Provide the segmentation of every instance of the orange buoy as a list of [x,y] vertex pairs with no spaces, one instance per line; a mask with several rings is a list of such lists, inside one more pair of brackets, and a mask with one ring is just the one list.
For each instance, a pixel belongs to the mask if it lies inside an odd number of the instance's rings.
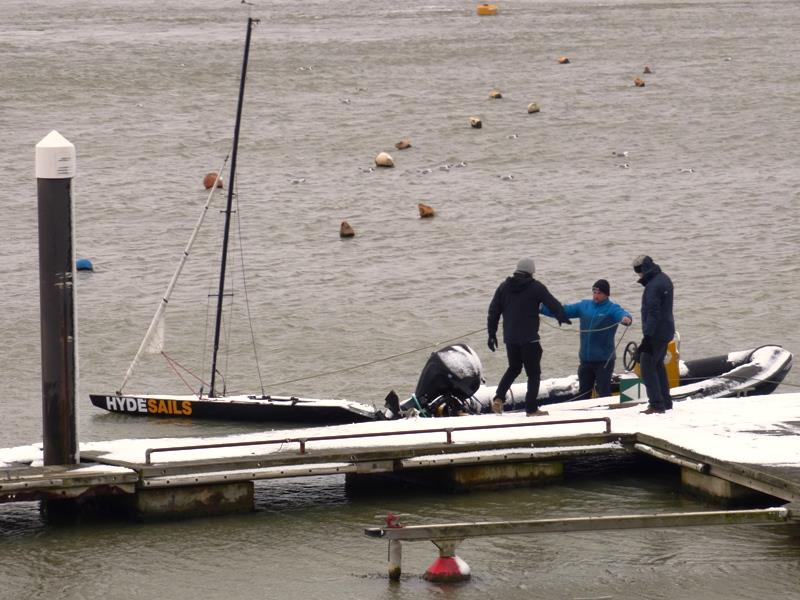
[[422,203],[418,203],[418,207],[420,218],[430,218],[435,216],[435,210],[431,207],[427,205]]
[[495,90],[491,90],[489,94],[489,98],[494,99],[502,99],[502,94],[499,90],[493,89]]
[[351,238],[355,236],[355,232],[351,225],[346,221],[342,221],[340,228],[340,238]]
[[637,77],[637,78],[634,79],[634,85],[637,87],[645,87],[645,83],[644,80],[641,79]]
[[218,174],[217,172],[210,172],[205,175],[203,182],[205,189],[211,189],[214,185],[215,180],[218,188],[223,188],[223,181],[221,176],[217,180]]
[[558,58],[558,63],[561,64],[570,64],[570,62],[571,62],[569,58],[565,56],[562,56]]
[[410,147],[411,147],[411,143],[409,139],[408,138],[404,138],[395,144],[395,148],[399,150],[406,149]]
[[484,3],[477,6],[477,14],[482,16],[489,15],[496,15],[498,11],[497,5],[493,4]]

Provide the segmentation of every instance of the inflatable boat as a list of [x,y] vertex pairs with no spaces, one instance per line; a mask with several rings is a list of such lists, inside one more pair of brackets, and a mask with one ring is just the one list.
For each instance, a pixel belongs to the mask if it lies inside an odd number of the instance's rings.
[[[480,359],[471,347],[458,343],[432,353],[421,372],[414,394],[401,402],[396,393],[389,392],[382,407],[342,399],[318,399],[289,396],[250,395],[217,398],[195,395],[89,395],[93,405],[110,412],[128,415],[178,419],[207,419],[237,421],[312,424],[338,424],[400,418],[411,415],[444,416],[490,412],[496,386],[484,386]],[[792,353],[775,344],[707,358],[678,363],[679,382],[671,390],[674,399],[707,397],[711,398],[769,394],[775,390],[791,369]],[[539,400],[542,405],[579,400],[577,374],[565,377],[541,380]],[[513,385],[506,397],[505,411],[524,411],[525,382]],[[627,372],[613,376],[612,385],[615,392],[637,378],[634,372]],[[608,404],[620,404],[620,396],[598,400]]]

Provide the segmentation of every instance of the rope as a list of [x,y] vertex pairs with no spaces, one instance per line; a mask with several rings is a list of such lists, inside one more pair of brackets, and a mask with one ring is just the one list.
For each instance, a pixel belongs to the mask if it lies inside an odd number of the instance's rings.
[[[589,329],[583,330],[585,329],[562,328],[560,325],[554,325],[547,321],[541,320],[540,322],[544,323],[547,326],[559,331],[566,332],[570,332],[587,333],[604,331],[616,327],[622,323],[620,322],[614,323],[606,327],[601,328]],[[630,326],[626,326],[626,330],[627,328]]]
[[626,326],[623,331],[623,332],[615,346],[614,349],[604,365],[604,368],[607,368],[609,363],[615,356],[618,348],[629,328],[629,326]]
[[486,328],[481,328],[444,341],[434,343],[411,350],[371,361],[339,369],[315,374],[293,379],[267,384],[268,387],[277,386],[341,373],[369,366],[411,354],[434,347],[441,346],[453,341],[468,337],[475,334],[486,330]]
[[205,386],[207,386],[206,382],[204,381],[190,370],[179,363],[162,350],[160,354],[166,361],[168,365],[189,390],[194,395],[194,390],[178,370],[178,367],[193,377],[198,381]]

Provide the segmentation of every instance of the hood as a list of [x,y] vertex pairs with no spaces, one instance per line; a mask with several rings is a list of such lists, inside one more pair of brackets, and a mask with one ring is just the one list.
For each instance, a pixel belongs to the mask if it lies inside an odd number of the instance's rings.
[[529,274],[525,273],[515,272],[514,274],[506,279],[509,290],[513,293],[519,293],[523,291],[533,284],[534,279]]
[[662,271],[659,265],[653,262],[653,261],[650,257],[646,257],[642,263],[641,277],[638,281],[641,285],[645,285],[656,275]]

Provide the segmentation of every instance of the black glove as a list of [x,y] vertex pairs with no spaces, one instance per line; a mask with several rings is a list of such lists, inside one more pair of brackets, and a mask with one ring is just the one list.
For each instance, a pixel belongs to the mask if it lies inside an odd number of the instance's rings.
[[648,336],[644,336],[638,347],[639,354],[644,353],[652,353],[652,345],[651,340]]
[[558,317],[558,322],[559,326],[563,324],[570,325],[572,324],[572,322],[568,317],[564,316],[562,317]]
[[490,350],[490,351],[494,352],[498,346],[498,341],[496,335],[497,334],[489,334],[488,341],[487,345]]

